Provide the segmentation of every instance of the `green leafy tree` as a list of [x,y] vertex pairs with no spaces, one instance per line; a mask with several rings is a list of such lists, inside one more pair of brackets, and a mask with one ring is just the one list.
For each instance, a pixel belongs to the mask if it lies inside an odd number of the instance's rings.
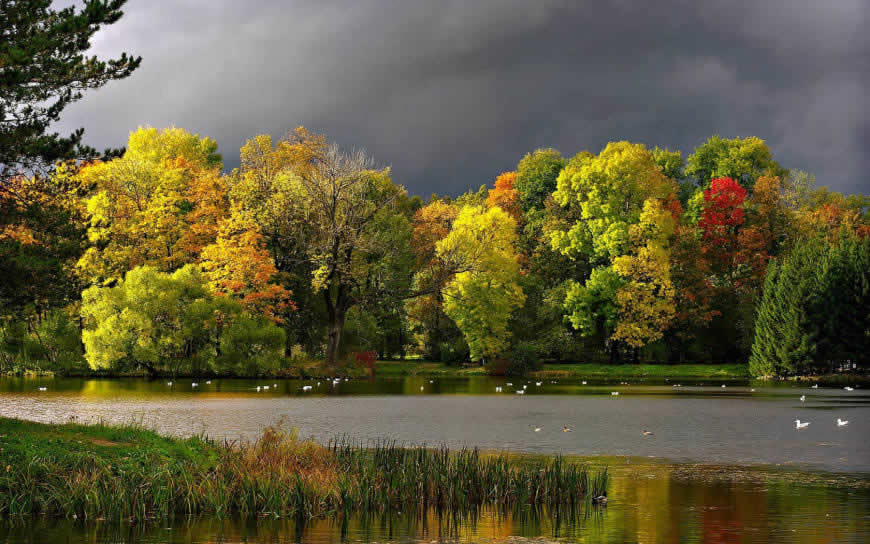
[[520,205],[524,213],[528,214],[531,210],[542,210],[546,200],[556,188],[556,180],[565,163],[560,151],[550,148],[536,150],[522,158],[517,167],[517,175],[514,187],[519,196]]
[[104,60],[84,55],[91,45],[90,41],[100,28],[116,23],[124,13],[120,10],[127,0],[87,0],[81,8],[70,7],[58,10],[52,9],[50,0],[1,0],[0,5],[0,183],[23,171],[32,171],[51,166],[58,160],[96,156],[95,150],[81,145],[83,128],[67,136],[47,132],[50,125],[57,121],[66,106],[82,97],[84,90],[98,88],[113,80],[127,78],[140,64],[141,58],[122,54],[118,59]]
[[557,189],[553,196],[562,207],[573,206],[579,209],[579,220],[568,226],[567,230],[556,230],[551,233],[553,247],[567,255],[588,254],[600,262],[609,260],[627,252],[629,248],[629,226],[638,223],[646,200],[652,198],[666,198],[674,192],[673,182],[663,175],[644,145],[624,142],[609,143],[597,157],[582,153],[573,158],[559,175]]
[[694,150],[693,154],[688,157],[685,174],[695,179],[697,185],[706,189],[714,178],[730,178],[736,180],[745,188],[751,191],[757,178],[763,175],[783,177],[787,172],[773,159],[771,151],[762,139],[754,137],[728,139],[715,135]]
[[487,210],[477,206],[462,208],[453,224],[453,228],[446,238],[437,243],[436,250],[440,258],[450,263],[452,269],[458,271],[445,290],[444,311],[457,325],[464,335],[469,347],[472,359],[492,358],[505,353],[509,340],[508,322],[512,311],[523,304],[525,297],[518,282],[520,270],[515,249],[516,236],[514,219],[500,208],[494,207]]
[[[271,363],[283,353],[284,343],[283,332],[264,318],[257,319],[243,313],[241,305],[227,297],[213,296],[197,265],[188,265],[170,274],[148,267],[136,267],[113,287],[91,287],[82,293],[82,314],[85,326],[82,337],[85,347],[85,357],[92,369],[116,368],[120,365],[141,365],[153,374],[164,373],[175,374],[183,370],[195,372],[235,369],[267,361]],[[250,357],[251,361],[235,360],[234,357]]]

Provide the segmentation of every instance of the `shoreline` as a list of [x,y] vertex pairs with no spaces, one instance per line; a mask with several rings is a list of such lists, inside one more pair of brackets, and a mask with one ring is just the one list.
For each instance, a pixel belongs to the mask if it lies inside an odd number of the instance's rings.
[[[547,363],[539,370],[530,372],[523,376],[507,376],[503,378],[552,379],[588,379],[606,381],[611,379],[662,380],[719,380],[767,383],[812,382],[832,384],[870,384],[870,375],[846,373],[836,374],[780,377],[751,377],[746,364],[635,364],[613,365],[590,363]],[[129,378],[154,380],[171,379],[325,379],[337,377],[366,379],[370,377],[367,371],[361,368],[344,368],[333,371],[325,371],[316,364],[305,367],[295,367],[261,375],[227,375],[215,373],[186,373],[151,375],[144,372],[107,372],[103,371],[62,373],[51,371],[30,371],[1,373],[0,378],[45,378],[124,379]],[[487,374],[484,366],[455,366],[426,361],[407,360],[403,361],[377,361],[375,378],[422,377],[460,378],[489,376],[495,378],[503,377]]]

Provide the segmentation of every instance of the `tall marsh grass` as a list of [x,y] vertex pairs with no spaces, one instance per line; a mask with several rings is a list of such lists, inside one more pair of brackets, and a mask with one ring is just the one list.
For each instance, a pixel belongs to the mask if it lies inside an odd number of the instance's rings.
[[[40,432],[6,443],[0,441],[0,517],[35,514],[110,520],[143,520],[174,515],[263,516],[308,518],[337,513],[371,513],[396,508],[432,508],[453,513],[489,506],[509,508],[525,505],[561,508],[588,505],[593,498],[606,493],[608,471],[593,472],[560,456],[545,460],[534,458],[512,458],[502,454],[485,454],[473,449],[406,447],[393,442],[376,442],[368,445],[341,438],[323,446],[277,428],[267,428],[257,441],[241,443],[217,442],[202,438],[172,440],[141,429],[117,430],[76,425],[40,426]],[[25,429],[39,425],[20,422]]]

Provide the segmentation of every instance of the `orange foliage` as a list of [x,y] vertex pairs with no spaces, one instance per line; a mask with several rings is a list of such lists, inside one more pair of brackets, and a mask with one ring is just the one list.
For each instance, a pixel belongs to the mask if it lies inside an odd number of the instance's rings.
[[488,207],[499,207],[510,215],[516,220],[520,220],[522,213],[519,201],[519,194],[514,188],[517,177],[517,172],[505,172],[497,177],[494,188],[489,191],[489,195],[486,203]]
[[202,265],[211,287],[216,294],[233,297],[239,300],[253,312],[262,315],[275,322],[283,322],[282,313],[289,309],[295,309],[295,305],[290,299],[291,292],[283,287],[271,282],[277,273],[273,260],[266,249],[262,235],[254,222],[237,210],[221,223],[216,241],[202,250]]
[[459,209],[454,205],[437,200],[418,210],[415,214],[413,220],[413,230],[411,243],[416,255],[418,268],[433,260],[435,254],[435,247],[436,243],[447,236],[458,213]]

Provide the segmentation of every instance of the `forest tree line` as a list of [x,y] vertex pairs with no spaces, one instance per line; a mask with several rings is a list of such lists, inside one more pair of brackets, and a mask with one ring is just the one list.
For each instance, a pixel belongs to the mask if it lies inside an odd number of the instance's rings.
[[334,368],[356,351],[377,351],[382,358],[415,356],[442,362],[484,362],[494,373],[521,373],[546,361],[748,362],[758,375],[807,373],[867,362],[870,252],[867,196],[830,192],[805,173],[783,169],[760,138],[711,138],[689,154],[622,141],[610,143],[596,154],[584,151],[568,157],[553,149],[538,149],[521,158],[515,169],[459,196],[412,197],[365,153],[345,151],[301,127],[277,141],[267,135],[254,136],[241,148],[240,167],[226,174],[215,141],[177,128],[140,128],[131,134],[123,155],[97,160],[60,162],[46,174],[9,176],[0,186],[0,360],[5,371],[23,368],[145,370],[152,373],[199,372],[250,375],[282,368],[291,360],[317,359]]
[[484,362],[493,373],[526,371],[545,361],[747,362],[756,375],[802,374],[849,367],[866,369],[869,328],[868,204],[866,195],[843,195],[817,186],[811,175],[782,168],[761,138],[712,138],[688,154],[626,142],[612,142],[598,152],[565,156],[553,149],[538,149],[521,158],[516,168],[460,196],[412,197],[364,152],[347,152],[300,127],[276,142],[268,135],[255,136],[241,148],[240,167],[227,174],[215,141],[176,128],[133,131],[125,148],[99,152],[83,144],[83,128],[65,136],[50,131],[66,106],[82,98],[84,92],[132,75],[143,59],[126,53],[107,60],[88,55],[94,34],[122,18],[125,0],[94,0],[57,10],[50,0],[0,2],[0,305],[0,372],[36,369],[75,372],[93,370],[254,375],[313,359],[334,368],[356,352],[373,351],[386,358],[413,356],[453,363]]

